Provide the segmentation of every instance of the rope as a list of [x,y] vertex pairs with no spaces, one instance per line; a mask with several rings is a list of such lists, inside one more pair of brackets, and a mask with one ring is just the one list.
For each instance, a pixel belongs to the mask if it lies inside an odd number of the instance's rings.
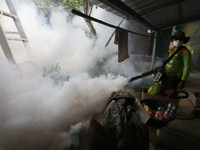
[[198,141],[183,135],[174,131],[168,129],[164,127],[162,128],[170,132],[180,136],[187,139],[197,143],[200,144],[200,142]]

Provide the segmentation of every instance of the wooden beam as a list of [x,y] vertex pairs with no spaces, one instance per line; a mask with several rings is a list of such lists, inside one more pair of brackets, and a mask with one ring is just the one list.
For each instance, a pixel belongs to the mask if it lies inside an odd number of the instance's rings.
[[[116,29],[115,29],[108,40],[105,46],[106,48],[112,38],[116,31]],[[120,22],[117,27],[119,27],[124,20],[124,17]]]

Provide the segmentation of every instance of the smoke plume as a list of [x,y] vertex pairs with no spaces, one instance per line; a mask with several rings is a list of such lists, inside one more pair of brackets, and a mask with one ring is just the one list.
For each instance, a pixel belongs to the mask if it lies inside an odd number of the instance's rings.
[[[5,150],[9,150],[13,149],[18,150],[33,150],[60,149],[74,142],[70,140],[68,133],[69,133],[72,126],[86,122],[94,115],[101,112],[112,92],[118,90],[124,86],[127,82],[126,78],[121,76],[107,75],[101,75],[98,77],[92,77],[86,72],[93,67],[95,62],[109,54],[117,53],[117,46],[112,43],[105,50],[105,44],[113,31],[113,29],[94,23],[95,28],[98,32],[98,39],[89,38],[86,33],[89,31],[82,18],[75,16],[66,21],[70,15],[61,8],[54,10],[51,15],[49,24],[46,24],[45,17],[38,13],[37,9],[33,3],[29,3],[23,4],[15,1],[15,6],[29,41],[36,62],[40,69],[40,72],[35,72],[30,62],[32,62],[28,56],[24,48],[22,43],[9,41],[12,49],[12,53],[17,63],[17,66],[8,63],[1,49],[0,50],[0,83],[0,149]],[[55,81],[51,78],[45,77],[44,79],[42,69],[50,66],[59,63],[61,70],[61,74],[69,73],[70,79],[63,82],[62,86],[55,86]],[[102,19],[106,18],[113,24],[117,24],[121,19],[113,15],[111,20],[108,13],[104,10],[99,8],[94,10],[94,14],[97,18]],[[16,28],[12,20],[2,17],[1,23],[5,31],[16,31]],[[9,12],[2,0],[0,3],[0,9]],[[115,63],[110,63],[112,69],[117,63],[116,54],[110,61],[116,61]],[[63,145],[56,144],[59,138],[64,139]],[[130,73],[134,73],[134,69],[124,69],[124,72]],[[77,130],[74,127],[70,132]],[[17,35],[11,35],[18,37]]]
[[0,149],[48,149],[48,146],[51,145],[52,140],[60,133],[69,131],[70,127],[82,121],[86,121],[93,115],[101,112],[110,95],[114,91],[119,90],[127,81],[121,76],[113,80],[113,76],[102,76],[98,78],[92,78],[86,73],[82,73],[66,82],[64,84],[61,88],[52,86],[51,82],[53,81],[43,79],[39,76],[31,79],[22,78],[20,73],[14,68],[1,62],[0,81],[1,79],[0,98],[0,116],[1,120],[0,125]]

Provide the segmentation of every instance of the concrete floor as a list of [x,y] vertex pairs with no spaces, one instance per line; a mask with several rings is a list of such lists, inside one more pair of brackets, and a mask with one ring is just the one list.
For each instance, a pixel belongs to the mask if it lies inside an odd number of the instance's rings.
[[200,72],[195,71],[191,71],[189,76],[185,85],[185,89],[187,90],[194,91],[199,91],[200,93]]

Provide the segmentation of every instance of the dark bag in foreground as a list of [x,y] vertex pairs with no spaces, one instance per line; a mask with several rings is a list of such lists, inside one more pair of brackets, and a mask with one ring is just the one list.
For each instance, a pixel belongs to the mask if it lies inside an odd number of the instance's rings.
[[118,149],[119,148],[132,148],[136,149],[142,146],[146,141],[148,139],[145,134],[144,126],[141,120],[140,116],[138,112],[135,108],[135,97],[131,94],[125,91],[118,91],[120,92],[115,92],[111,98],[104,111],[104,116],[103,125],[105,129],[108,134],[109,138],[116,141]]
[[[149,132],[147,123],[143,124],[140,119],[139,113],[137,111],[134,107],[138,100],[134,98],[135,97],[131,94],[125,91],[120,91],[118,92],[114,92],[104,110],[104,114],[100,114],[100,120],[96,118],[96,119],[92,118],[90,121],[88,133],[89,149],[90,150],[149,150]],[[99,120],[100,122],[96,121]]]

